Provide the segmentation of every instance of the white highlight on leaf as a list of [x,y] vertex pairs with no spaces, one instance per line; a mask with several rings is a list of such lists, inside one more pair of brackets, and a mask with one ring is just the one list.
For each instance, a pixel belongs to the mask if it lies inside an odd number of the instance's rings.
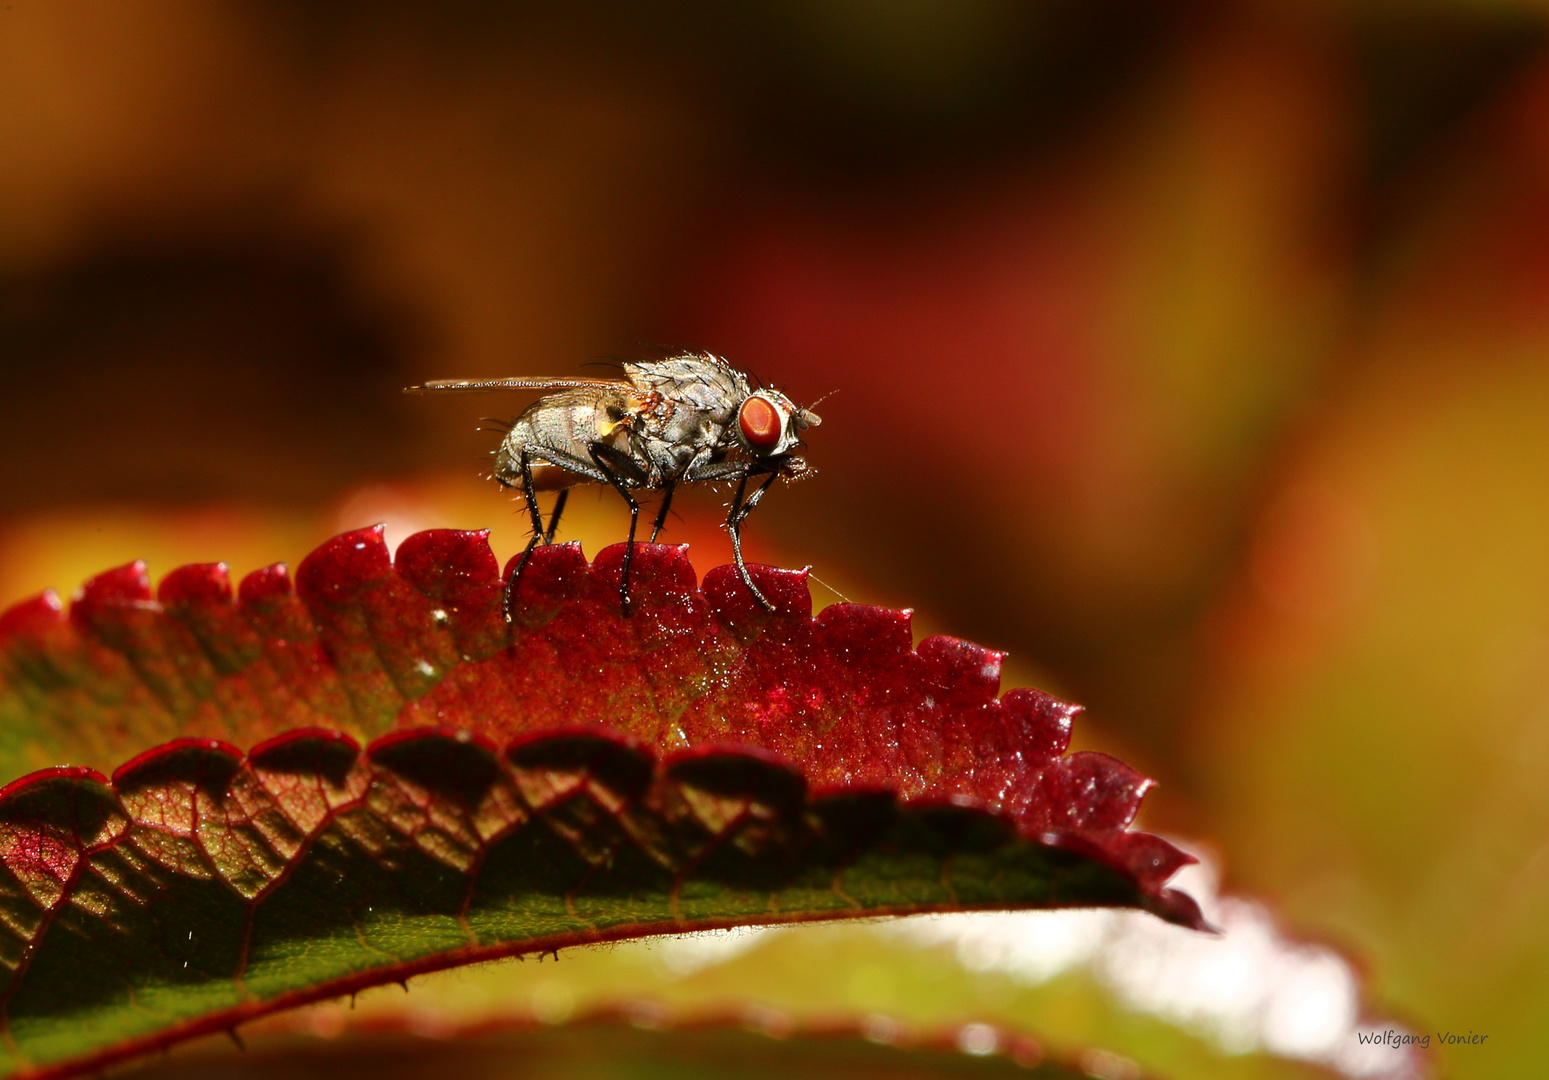
[[[1229,1055],[1259,1051],[1320,1064],[1357,1080],[1419,1080],[1427,1075],[1425,1058],[1410,1047],[1370,1042],[1371,1030],[1405,1032],[1400,1025],[1362,1018],[1358,976],[1344,957],[1327,946],[1295,941],[1283,934],[1266,906],[1249,899],[1217,895],[1218,872],[1204,855],[1199,864],[1181,870],[1171,884],[1195,897],[1218,936],[1180,928],[1138,911],[1103,909],[956,914],[918,917],[873,924],[868,931],[921,948],[950,947],[961,966],[975,972],[999,972],[1027,984],[1038,984],[1064,973],[1085,970],[1106,986],[1124,1006],[1160,1017],[1207,1039]],[[802,932],[798,926],[717,931],[665,940],[658,945],[660,959],[669,971],[682,977],[731,960],[775,935]],[[1086,1069],[1094,1075],[1122,1075],[1125,1059],[1111,1054]]]
[[691,975],[702,969],[724,963],[762,943],[767,935],[786,931],[786,927],[741,927],[722,930],[707,931],[664,939],[657,944],[657,955],[669,972],[680,977]]
[[410,535],[431,527],[439,516],[410,490],[385,484],[374,484],[361,487],[349,493],[339,505],[334,517],[334,528],[343,532],[380,524],[384,526],[383,538],[389,552],[394,552],[399,544]]
[[1079,1063],[1082,1071],[1095,1080],[1140,1080],[1141,1071],[1137,1063],[1130,1059],[1103,1049],[1089,1049],[1081,1054]]
[[563,1023],[571,1017],[575,1009],[575,994],[571,987],[559,981],[545,981],[540,983],[533,989],[530,1000],[530,1006],[533,1016],[542,1023],[551,1025]]
[[962,1026],[957,1035],[957,1046],[961,1052],[976,1056],[986,1056],[996,1053],[999,1048],[1000,1036],[996,1029],[986,1024],[975,1023]]

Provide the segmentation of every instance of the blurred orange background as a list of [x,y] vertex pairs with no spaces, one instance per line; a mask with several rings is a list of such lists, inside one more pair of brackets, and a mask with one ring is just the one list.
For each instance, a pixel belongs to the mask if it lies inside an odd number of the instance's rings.
[[[393,539],[425,525],[492,526],[502,555],[523,542],[515,505],[478,476],[497,437],[475,423],[520,407],[504,400],[402,398],[400,387],[430,377],[568,372],[650,342],[715,350],[805,402],[833,392],[809,441],[813,480],[772,492],[748,526],[756,555],[802,565],[858,600],[919,607],[927,625],[1008,650],[1026,677],[1090,706],[1079,735],[1162,780],[1145,824],[1218,844],[1232,886],[1271,899],[1291,926],[1341,942],[1366,963],[1377,1003],[1421,1027],[1491,1032],[1489,1044],[1444,1057],[1455,1076],[1544,1076],[1549,1062],[1549,498],[1549,9],[1534,3],[1011,0],[336,3],[10,0],[0,16],[0,582],[4,603],[140,556],[157,576],[179,562],[227,559],[236,573],[300,555],[333,532],[386,518]],[[700,569],[726,559],[718,493],[684,498],[667,538],[693,541]],[[623,511],[587,496],[572,523],[589,547],[623,536]]]

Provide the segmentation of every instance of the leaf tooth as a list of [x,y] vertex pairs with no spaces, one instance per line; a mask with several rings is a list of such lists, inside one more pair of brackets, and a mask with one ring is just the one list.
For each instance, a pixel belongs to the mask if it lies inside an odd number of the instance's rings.
[[1044,773],[1038,786],[1047,792],[1050,824],[1055,827],[1095,834],[1120,832],[1133,821],[1145,793],[1155,783],[1124,763],[1108,755],[1090,751],[1082,751],[1057,760]]
[[460,654],[467,659],[482,659],[508,647],[511,634],[502,611],[504,587],[498,560],[488,544],[488,530],[467,531],[435,528],[411,535],[398,546],[393,565],[399,575],[446,615],[447,627]]
[[651,860],[671,869],[681,863],[662,842],[663,824],[640,805],[655,779],[653,758],[635,741],[594,729],[571,729],[513,741],[503,757],[519,797],[532,814],[539,816],[589,864],[597,866],[605,864],[624,846],[643,850]]
[[461,660],[451,639],[436,628],[430,601],[394,571],[380,525],[337,536],[308,555],[297,571],[297,593],[316,619],[322,641],[345,686],[359,723],[370,732],[386,728],[405,704],[424,696]]
[[137,677],[173,720],[186,721],[217,684],[220,675],[188,627],[168,617],[160,604],[153,599],[143,560],[100,574],[84,584],[72,604],[69,620],[84,634],[126,658]]
[[187,630],[219,677],[232,676],[263,657],[262,641],[234,600],[226,565],[222,563],[185,565],[170,572],[158,583],[157,597],[167,617]]
[[902,657],[913,652],[912,612],[850,603],[837,603],[826,608],[815,617],[816,628],[823,643],[852,667],[865,671],[898,663]]
[[992,702],[998,694],[1004,653],[952,637],[938,635],[922,639],[915,651],[924,662],[923,681],[925,691],[935,702],[954,705],[977,705]]
[[337,810],[361,801],[370,785],[370,770],[356,742],[346,734],[330,729],[307,727],[288,732],[253,747],[247,758],[254,778],[300,836],[315,834]]
[[749,575],[776,610],[772,613],[763,608],[749,592],[733,566],[714,567],[705,574],[701,588],[715,617],[746,641],[784,622],[809,619],[813,612],[807,570],[789,570],[749,563]]
[[300,838],[291,830],[284,836],[285,821],[236,748],[213,740],[183,739],[135,759],[114,774],[124,805],[136,823],[133,842],[159,864],[187,877],[219,879],[248,900],[257,896],[284,873],[287,857],[254,822],[254,815],[270,817],[270,835],[279,834],[291,853],[300,848]]
[[[553,619],[563,605],[577,601],[589,595],[595,587],[589,565],[579,543],[541,545],[534,550],[512,599],[512,616],[516,626],[528,631],[537,630]],[[503,570],[502,577],[508,579],[521,555],[514,555]]]
[[502,807],[524,819],[526,815],[500,766],[493,746],[468,734],[432,728],[399,732],[375,741],[367,752],[374,772],[367,805],[399,835],[398,844],[410,844],[443,864],[465,874],[473,868],[485,844],[485,829],[499,830],[498,817]]
[[87,850],[119,837],[128,823],[100,773],[84,767],[64,767],[40,771],[4,787],[0,795],[0,921],[26,941],[32,941],[70,893]]

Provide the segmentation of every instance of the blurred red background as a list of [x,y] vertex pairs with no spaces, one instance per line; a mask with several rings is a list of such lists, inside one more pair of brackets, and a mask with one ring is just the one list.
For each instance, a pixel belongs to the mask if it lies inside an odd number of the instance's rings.
[[[401,386],[432,376],[561,373],[649,342],[712,349],[806,402],[832,392],[808,452],[818,477],[771,494],[749,526],[758,552],[815,570],[858,600],[917,606],[928,625],[1011,651],[1018,670],[1091,708],[1081,736],[1161,779],[1147,824],[1215,840],[1234,884],[1275,900],[1291,924],[1339,939],[1369,964],[1378,1001],[1421,1024],[1500,1033],[1488,1049],[1450,1061],[1457,1075],[1542,1075],[1549,1051],[1549,681],[1549,15],[1535,3],[1006,2],[982,0],[545,3],[13,2],[0,13],[0,575],[6,601],[142,555],[161,573],[177,562],[228,558],[238,573],[370,520],[496,528],[497,548],[521,543],[513,506],[477,477],[496,436],[474,430],[477,412],[513,414],[517,404],[401,398]],[[683,499],[673,533],[721,562],[717,495]],[[586,499],[576,523],[589,545],[622,535],[623,513]]]

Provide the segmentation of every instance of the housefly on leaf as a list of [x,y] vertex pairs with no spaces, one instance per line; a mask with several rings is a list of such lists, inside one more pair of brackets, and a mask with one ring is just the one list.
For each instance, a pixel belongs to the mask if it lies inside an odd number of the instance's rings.
[[[405,389],[409,393],[478,393],[498,391],[543,391],[543,395],[515,419],[495,455],[494,480],[523,493],[533,534],[504,588],[504,612],[510,621],[514,591],[537,545],[552,543],[571,486],[607,483],[626,501],[631,515],[620,589],[622,612],[630,614],[630,570],[640,508],[635,492],[660,490],[664,495],[649,538],[654,543],[664,525],[677,485],[685,483],[736,483],[726,522],[740,579],[766,611],[775,609],[750,578],[742,553],[740,527],[777,478],[798,479],[812,472],[799,455],[805,430],[819,425],[820,417],[773,389],[758,387],[750,377],[712,354],[689,353],[658,360],[625,363],[619,379],[520,377],[483,380],[436,380]],[[556,490],[559,496],[545,529],[535,493]]]

